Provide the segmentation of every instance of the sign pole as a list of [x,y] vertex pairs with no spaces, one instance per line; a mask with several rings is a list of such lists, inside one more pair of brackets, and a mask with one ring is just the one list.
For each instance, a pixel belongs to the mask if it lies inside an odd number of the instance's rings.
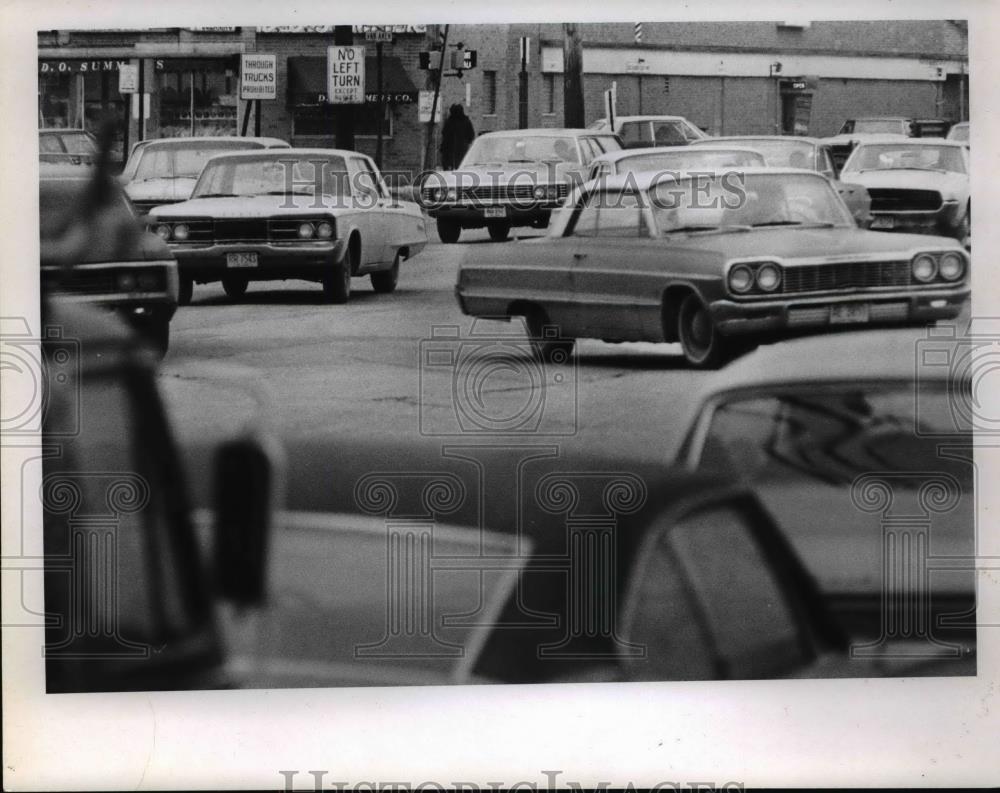
[[378,103],[377,104],[377,132],[375,161],[378,168],[381,172],[382,166],[383,142],[383,125],[385,110],[383,91],[383,43],[379,40],[376,44],[376,79]]
[[434,94],[431,107],[430,119],[428,123],[427,132],[427,144],[425,152],[425,161],[427,166],[432,167],[434,160],[430,157],[434,140],[434,130],[436,113],[444,65],[444,56],[447,51],[447,44],[449,29],[450,26],[446,24],[443,39],[441,51],[441,56],[434,88]]
[[[354,108],[349,104],[340,104],[337,108],[334,122],[336,143],[337,148],[351,150],[355,149],[354,130]],[[354,42],[353,25],[336,25],[334,29],[334,45],[352,46]],[[331,101],[330,91],[328,90],[327,102]]]
[[255,115],[255,137],[261,137],[261,123],[262,103],[261,99],[256,100]]

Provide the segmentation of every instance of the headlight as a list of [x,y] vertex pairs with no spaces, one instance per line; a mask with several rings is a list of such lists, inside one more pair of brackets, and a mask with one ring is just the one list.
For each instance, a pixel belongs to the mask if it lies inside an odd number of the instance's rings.
[[545,186],[539,186],[534,189],[533,194],[536,199],[543,199],[547,197],[548,192]]
[[448,188],[446,195],[446,199],[449,201],[457,201],[457,192],[456,188]]
[[959,253],[951,252],[943,255],[940,260],[939,265],[939,273],[942,278],[949,281],[955,281],[963,275],[965,267],[964,259]]
[[929,254],[919,254],[913,259],[912,266],[912,273],[915,279],[923,283],[929,282],[933,279],[937,272],[937,263],[933,256]]
[[745,293],[752,287],[754,279],[753,274],[749,268],[743,265],[738,265],[730,269],[728,276],[729,288],[736,293]]
[[762,291],[769,292],[773,291],[778,288],[781,282],[781,272],[778,267],[772,264],[764,264],[757,269],[756,276],[756,281],[758,286]]
[[173,229],[173,236],[175,240],[182,241],[187,240],[189,235],[189,229],[188,225],[182,223],[177,225]]
[[445,190],[441,188],[431,190],[430,194],[433,201],[441,201],[445,198],[446,194]]
[[136,280],[138,286],[140,290],[146,292],[157,291],[159,285],[157,275],[152,272],[142,272],[137,275]]
[[299,239],[308,239],[312,237],[315,231],[313,225],[307,222],[304,222],[299,225],[298,232]]
[[169,240],[171,237],[171,229],[170,225],[166,224],[160,224],[155,227],[155,232],[161,239],[165,240]]
[[136,278],[130,273],[122,273],[117,276],[117,286],[120,291],[130,292],[135,290],[136,286]]
[[318,237],[325,239],[333,238],[334,230],[333,225],[329,222],[323,221],[316,226],[316,233]]

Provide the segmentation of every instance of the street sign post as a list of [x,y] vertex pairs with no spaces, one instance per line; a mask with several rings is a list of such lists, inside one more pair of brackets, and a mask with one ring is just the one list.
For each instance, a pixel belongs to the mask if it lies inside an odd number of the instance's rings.
[[365,104],[365,48],[354,46],[329,46],[327,50],[327,102],[331,104]]

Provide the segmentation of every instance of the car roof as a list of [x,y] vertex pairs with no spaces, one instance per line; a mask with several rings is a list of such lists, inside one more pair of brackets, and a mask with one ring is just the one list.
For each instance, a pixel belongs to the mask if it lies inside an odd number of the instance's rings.
[[257,159],[261,157],[289,157],[316,156],[325,157],[336,156],[344,158],[352,156],[367,157],[364,153],[352,150],[324,148],[290,148],[270,149],[236,150],[217,154],[210,158],[209,163],[224,159]]
[[[703,395],[736,389],[796,383],[811,383],[901,381],[915,381],[921,345],[911,329],[884,329],[875,332],[868,330],[812,336],[763,346],[710,376]],[[920,381],[945,381],[954,376],[951,366],[927,366],[920,369]],[[864,349],[862,356],[844,355],[844,349]],[[940,338],[928,331],[928,339]],[[955,337],[945,340],[955,343]]]
[[823,145],[818,138],[805,136],[771,135],[765,135],[736,135],[713,137],[698,141],[697,145],[712,144],[717,141],[736,141],[759,140],[791,142],[801,142],[813,145]]
[[[675,175],[680,180],[690,177],[695,178],[704,176],[706,172],[703,168],[691,171],[680,170],[675,173],[666,174],[662,171],[642,171],[603,177],[585,182],[584,187],[598,184],[607,189],[616,189],[628,186],[646,189],[656,183],[673,179]],[[730,167],[715,169],[715,173],[724,173],[736,171],[744,175],[763,175],[772,174],[803,175],[827,181],[823,175],[812,170],[787,167],[759,166],[748,166],[736,168]]]
[[911,121],[913,117],[905,116],[858,116],[847,120],[860,121]]
[[[678,115],[656,114],[651,114],[647,115],[620,115],[615,117],[615,122],[646,121],[682,121],[689,122],[688,118]],[[602,122],[606,124],[608,119],[602,117],[593,123]]]
[[750,147],[742,146],[702,146],[700,141],[686,146],[652,147],[625,149],[605,153],[594,158],[593,162],[599,161],[616,162],[620,160],[638,156],[643,156],[653,154],[665,154],[669,156],[681,155],[690,150],[699,151],[747,153],[745,154],[761,155],[758,151]]
[[896,136],[887,136],[884,138],[878,138],[866,139],[859,142],[858,147],[876,145],[890,145],[911,147],[920,146],[946,147],[964,149],[965,145],[964,142],[952,140],[941,137],[907,138]]
[[135,145],[146,148],[161,145],[181,145],[187,143],[196,144],[208,142],[224,142],[241,141],[246,143],[250,146],[277,147],[289,148],[289,144],[285,141],[277,138],[267,137],[219,136],[186,136],[182,137],[173,137],[149,139],[140,142]]
[[602,134],[606,134],[599,130],[580,128],[528,128],[530,129],[506,130],[501,130],[483,133],[478,138],[491,137],[503,137],[544,136],[560,137],[573,136],[593,136]]

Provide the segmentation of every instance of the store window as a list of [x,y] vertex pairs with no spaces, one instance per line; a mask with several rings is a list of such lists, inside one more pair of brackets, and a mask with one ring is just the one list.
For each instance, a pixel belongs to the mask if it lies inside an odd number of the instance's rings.
[[238,131],[237,106],[238,80],[235,65],[227,60],[213,61],[200,61],[164,59],[156,62],[156,83],[159,102],[159,137],[216,136],[236,135]]
[[51,61],[39,61],[38,108],[38,123],[40,128],[58,128],[81,129],[96,133],[102,121],[110,116],[115,122],[115,136],[112,146],[112,160],[119,161],[123,160],[127,122],[127,99],[118,92],[118,66],[129,61],[109,60],[73,60]]

